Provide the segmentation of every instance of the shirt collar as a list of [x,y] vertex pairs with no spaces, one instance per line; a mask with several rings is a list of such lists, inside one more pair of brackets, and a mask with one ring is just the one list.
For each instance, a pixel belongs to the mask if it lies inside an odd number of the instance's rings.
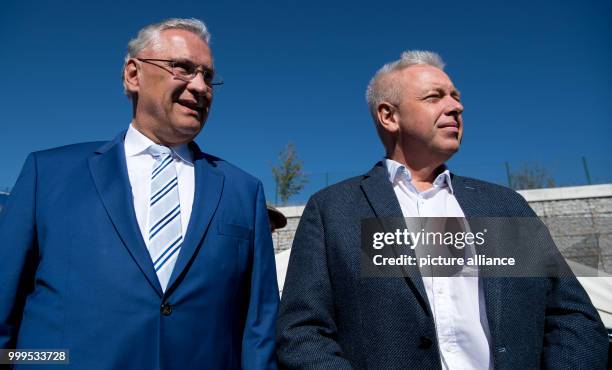
[[[385,158],[383,162],[387,170],[389,180],[395,185],[398,181],[403,180],[410,183],[412,179],[412,176],[408,168],[407,168],[402,164],[398,162],[391,159]],[[442,188],[448,186],[450,193],[454,194],[450,173],[449,169],[444,165],[444,170],[436,177],[433,183],[434,187]]]
[[[130,157],[146,153],[149,147],[155,144],[154,142],[136,129],[130,124],[125,137],[125,152],[127,157]],[[183,144],[171,147],[172,151],[183,161],[188,163],[193,164],[193,156],[187,144]]]

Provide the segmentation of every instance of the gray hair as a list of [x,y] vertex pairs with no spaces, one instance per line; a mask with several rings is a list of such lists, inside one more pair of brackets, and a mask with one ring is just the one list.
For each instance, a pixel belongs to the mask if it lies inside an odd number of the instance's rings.
[[445,65],[441,57],[436,53],[430,51],[414,50],[409,50],[402,53],[400,59],[386,64],[378,70],[369,83],[366,90],[366,100],[368,104],[370,112],[375,123],[378,125],[377,114],[378,105],[385,101],[395,104],[399,104],[401,97],[401,87],[397,83],[389,82],[385,77],[393,72],[402,70],[413,65],[428,65],[436,67],[443,70]]
[[[165,30],[172,29],[182,29],[193,33],[200,37],[206,44],[209,44],[211,36],[205,24],[200,20],[193,18],[171,18],[158,23],[147,25],[139,31],[136,37],[129,41],[127,49],[127,53],[124,60],[123,70],[129,59],[136,57],[141,51],[151,45],[155,48],[158,44],[160,32]],[[124,93],[129,96],[123,77],[122,72],[122,79],[124,87]]]

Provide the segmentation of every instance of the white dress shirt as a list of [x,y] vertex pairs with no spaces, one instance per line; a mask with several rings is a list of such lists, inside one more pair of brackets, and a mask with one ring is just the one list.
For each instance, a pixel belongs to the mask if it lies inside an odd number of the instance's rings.
[[[143,240],[148,245],[148,221],[150,198],[150,189],[151,175],[155,160],[147,149],[155,143],[137,130],[130,124],[126,134],[124,144],[127,167],[133,197],[134,209]],[[171,147],[173,159],[177,174],[181,219],[182,233],[185,237],[191,213],[194,195],[195,183],[193,160],[193,156],[187,145]]]
[[[479,283],[479,278],[475,276],[437,277],[423,276],[423,281],[436,326],[436,330],[442,366],[446,370],[462,370],[493,369],[489,345],[490,339],[482,287]],[[405,166],[393,160],[385,159],[384,162],[404,217],[465,217],[463,212],[454,195],[449,170],[445,170],[437,176],[433,183],[433,187],[425,191],[419,192],[412,183],[411,174]]]

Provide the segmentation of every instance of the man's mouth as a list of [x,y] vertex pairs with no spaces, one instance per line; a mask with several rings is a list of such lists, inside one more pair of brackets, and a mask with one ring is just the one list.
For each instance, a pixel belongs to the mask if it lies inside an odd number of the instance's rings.
[[450,121],[452,122],[447,122],[438,124],[438,129],[442,130],[441,132],[447,135],[452,135],[450,136],[459,138],[459,123],[454,121]]
[[458,132],[459,130],[459,126],[458,122],[453,122],[449,122],[438,124],[437,126],[439,129],[443,129],[447,131]]
[[438,124],[438,128],[453,127],[458,128],[459,126],[457,122],[453,121],[449,122],[443,123]]
[[204,104],[203,103],[199,103],[195,101],[179,100],[178,99],[177,103],[198,115],[202,114],[204,107],[203,109]]

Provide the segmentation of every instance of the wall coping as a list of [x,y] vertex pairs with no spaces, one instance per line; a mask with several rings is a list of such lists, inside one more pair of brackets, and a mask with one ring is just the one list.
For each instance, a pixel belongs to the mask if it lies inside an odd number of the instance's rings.
[[529,202],[536,202],[547,201],[566,200],[591,198],[612,197],[612,184],[602,184],[598,185],[591,185],[553,188],[523,190],[517,191]]

